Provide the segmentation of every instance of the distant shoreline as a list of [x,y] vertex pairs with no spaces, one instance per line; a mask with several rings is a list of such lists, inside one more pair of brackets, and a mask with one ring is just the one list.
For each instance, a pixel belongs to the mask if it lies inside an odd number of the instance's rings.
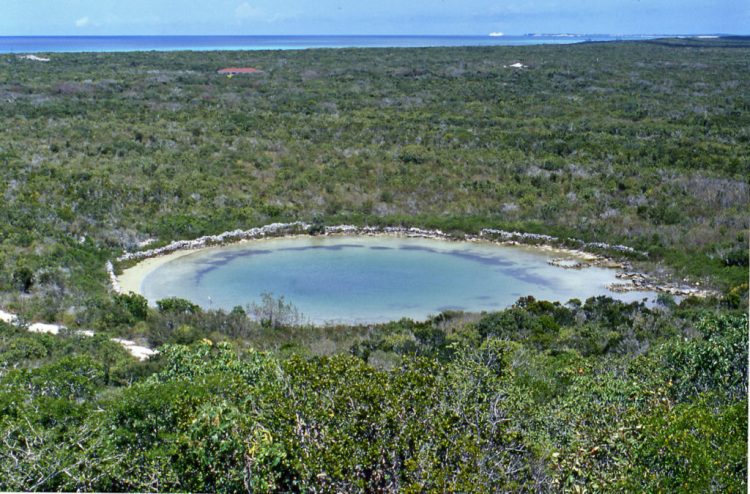
[[400,48],[525,46],[549,44],[572,44],[594,41],[631,41],[656,39],[664,35],[546,34],[534,34],[493,36],[485,35],[302,35],[293,36],[285,35],[246,36],[242,35],[200,36],[0,36],[0,53],[11,54],[46,53],[90,53],[160,51],[241,51],[343,48]]

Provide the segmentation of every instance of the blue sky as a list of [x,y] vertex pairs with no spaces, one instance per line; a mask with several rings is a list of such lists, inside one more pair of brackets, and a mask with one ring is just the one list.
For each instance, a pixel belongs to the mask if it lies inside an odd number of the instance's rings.
[[746,34],[750,31],[750,0],[379,0],[373,1],[311,0],[3,0],[0,12],[0,36],[27,35],[161,35],[222,34],[266,35],[281,34],[485,34],[502,31],[507,34],[542,33],[677,34],[725,33]]

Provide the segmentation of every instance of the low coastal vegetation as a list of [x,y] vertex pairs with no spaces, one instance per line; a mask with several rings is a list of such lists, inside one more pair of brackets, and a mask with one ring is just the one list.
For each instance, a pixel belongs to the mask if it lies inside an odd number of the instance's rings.
[[[18,314],[22,325],[0,324],[0,490],[387,492],[743,492],[747,490],[748,234],[750,152],[750,42],[734,40],[689,40],[523,47],[317,50],[270,52],[122,53],[54,54],[47,63],[0,55],[0,308]],[[713,290],[708,298],[660,296],[655,306],[597,298],[554,303],[523,297],[505,311],[479,314],[446,312],[420,322],[404,320],[378,325],[317,327],[303,326],[292,302],[270,294],[230,311],[207,310],[183,299],[167,299],[150,308],[141,295],[113,293],[106,264],[129,252],[279,222],[304,221],[317,233],[331,225],[410,226],[477,235],[485,228],[540,234],[633,248],[606,252],[657,279]],[[158,349],[160,354],[140,363],[112,338],[128,338]],[[29,333],[22,326],[32,320],[65,324],[59,335]],[[263,72],[227,78],[216,70],[249,65]]]
[[285,325],[295,312],[269,298],[253,308],[258,320],[250,320],[243,309],[205,312],[183,299],[161,301],[157,310],[147,308],[142,297],[122,295],[99,319],[109,327],[136,327],[161,347],[159,356],[138,364],[118,345],[103,337],[34,335],[0,322],[0,352],[5,367],[0,378],[0,484],[6,490],[374,492],[610,491],[645,492],[744,492],[746,475],[748,320],[743,313],[719,312],[665,298],[652,310],[639,303],[626,304],[603,297],[561,305],[524,298],[507,310],[482,316],[446,313],[422,323],[404,320],[374,327],[303,328]]
[[[0,209],[0,285],[5,305],[37,317],[55,320],[108,293],[104,263],[150,238],[162,243],[283,221],[416,226],[477,234],[482,228],[499,228],[626,245],[650,253],[652,271],[729,290],[747,282],[747,240],[750,163],[748,49],[704,43],[694,49],[651,42],[527,47],[317,50],[272,52],[120,53],[57,54],[46,64],[5,55],[0,66],[0,165],[4,207]],[[218,68],[235,65],[258,67],[263,73],[230,78],[215,73]],[[520,60],[527,68],[508,67]]]

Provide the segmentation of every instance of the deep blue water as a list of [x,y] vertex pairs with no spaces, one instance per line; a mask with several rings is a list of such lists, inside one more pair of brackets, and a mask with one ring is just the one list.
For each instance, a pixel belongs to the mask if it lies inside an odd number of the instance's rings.
[[650,39],[656,36],[640,35],[621,36],[607,35],[534,35],[512,36],[394,36],[390,35],[372,36],[315,36],[96,36],[74,37],[66,36],[0,37],[0,53],[98,52],[208,50],[281,50],[315,48],[368,47],[408,47],[529,45],[544,44],[566,44],[589,41],[604,41]]

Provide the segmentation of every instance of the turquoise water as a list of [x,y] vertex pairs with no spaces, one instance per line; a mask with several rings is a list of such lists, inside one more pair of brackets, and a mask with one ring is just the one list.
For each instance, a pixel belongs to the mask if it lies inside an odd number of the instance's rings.
[[616,281],[614,270],[601,268],[570,270],[549,265],[546,261],[557,254],[530,248],[499,246],[492,244],[389,237],[304,237],[255,241],[197,251],[167,262],[147,275],[142,282],[141,291],[151,302],[171,296],[186,298],[206,308],[231,308],[259,301],[262,293],[284,296],[311,322],[318,324],[329,322],[381,322],[408,317],[419,320],[446,310],[483,311],[497,310],[511,305],[521,296],[532,295],[539,299],[564,301],[604,294],[627,300],[637,300],[644,297],[643,293],[613,294],[606,289],[607,284]]
[[545,35],[499,36],[375,35],[347,36],[341,35],[288,36],[81,36],[0,36],[0,53],[100,52],[204,50],[276,50],[320,48],[367,47],[410,47],[528,45],[543,44],[565,44],[589,41],[635,40],[654,38],[648,35]]

